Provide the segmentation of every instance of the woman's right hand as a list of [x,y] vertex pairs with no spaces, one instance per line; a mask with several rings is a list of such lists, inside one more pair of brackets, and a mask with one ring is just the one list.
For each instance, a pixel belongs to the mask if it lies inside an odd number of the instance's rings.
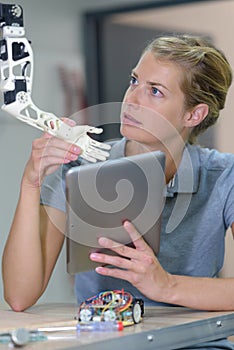
[[[82,151],[77,145],[69,143],[63,140],[53,136],[45,132],[41,137],[34,140],[32,144],[32,149],[30,157],[26,165],[22,181],[25,185],[36,188],[40,187],[42,183],[45,176],[50,174],[54,172],[60,165],[69,163],[70,162],[76,160]],[[73,120],[66,118],[62,119],[69,125],[73,126],[76,124]]]

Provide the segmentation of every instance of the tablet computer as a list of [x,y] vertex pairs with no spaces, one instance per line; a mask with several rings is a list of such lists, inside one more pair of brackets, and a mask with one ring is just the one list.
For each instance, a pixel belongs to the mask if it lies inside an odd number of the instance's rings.
[[66,177],[67,234],[67,271],[72,274],[93,269],[98,265],[89,259],[90,252],[98,251],[113,254],[111,251],[100,247],[98,243],[98,238],[102,236],[110,238],[122,244],[134,246],[129,236],[122,226],[125,220],[131,221],[153,250],[157,254],[159,250],[160,243],[161,215],[164,204],[164,198],[165,178],[164,174],[165,160],[165,154],[159,151],[156,151],[137,155],[74,167],[67,172]]

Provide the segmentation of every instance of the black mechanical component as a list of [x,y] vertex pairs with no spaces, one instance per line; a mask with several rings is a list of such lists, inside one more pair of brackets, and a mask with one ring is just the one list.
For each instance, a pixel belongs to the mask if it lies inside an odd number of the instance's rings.
[[13,43],[12,46],[13,60],[16,61],[18,60],[29,56],[29,53],[25,51],[25,47],[24,43],[20,42],[18,43]]
[[26,92],[26,83],[25,79],[20,79],[22,80],[17,79],[19,80],[15,80],[15,90],[11,91],[8,91],[4,92],[4,102],[6,105],[16,101],[16,96],[19,91],[23,91]]
[[20,5],[12,4],[0,4],[0,25],[13,26],[23,26],[23,10],[21,6]]

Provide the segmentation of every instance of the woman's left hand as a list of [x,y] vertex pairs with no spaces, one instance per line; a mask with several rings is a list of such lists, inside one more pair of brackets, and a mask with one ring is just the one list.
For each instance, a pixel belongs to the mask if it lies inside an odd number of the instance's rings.
[[[109,276],[126,280],[134,286],[143,294],[150,299],[157,301],[167,301],[167,291],[171,283],[171,278],[172,276],[163,269],[151,248],[147,244],[131,222],[125,221],[123,225],[134,244],[135,248],[133,248],[123,245],[104,237],[99,238],[99,242],[100,246],[107,248],[113,251],[117,254],[116,256],[99,253],[93,253],[90,255],[90,259],[101,264],[111,265],[111,268],[100,266],[96,268],[96,272],[102,275]],[[114,265],[117,268],[113,268]]]

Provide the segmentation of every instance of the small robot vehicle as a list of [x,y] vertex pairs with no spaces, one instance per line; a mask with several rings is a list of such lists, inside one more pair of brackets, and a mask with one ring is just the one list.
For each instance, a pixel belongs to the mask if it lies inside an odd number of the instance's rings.
[[78,310],[78,319],[80,323],[101,322],[122,322],[123,326],[133,325],[141,322],[144,312],[144,304],[143,300],[133,297],[132,294],[123,290],[115,290],[111,291],[107,291],[101,292],[97,295],[90,298],[81,303]]

